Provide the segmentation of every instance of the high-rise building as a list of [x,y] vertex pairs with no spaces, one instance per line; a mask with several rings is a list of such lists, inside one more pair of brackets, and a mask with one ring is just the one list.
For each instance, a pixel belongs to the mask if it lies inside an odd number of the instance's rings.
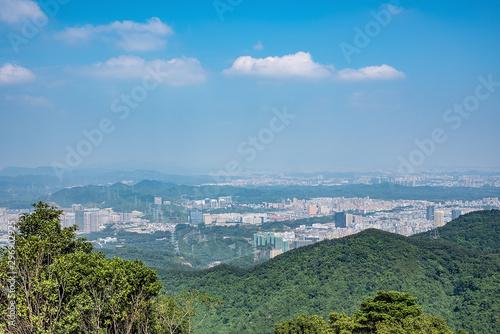
[[210,214],[203,214],[203,222],[205,225],[209,225],[212,224],[212,218]]
[[440,227],[444,226],[444,212],[442,211],[435,211],[434,214],[434,227]]
[[265,246],[271,243],[273,250],[280,250],[283,252],[290,250],[293,243],[295,239],[295,232],[274,233],[276,232],[260,232],[255,234],[254,235],[254,246],[256,247],[261,246]]
[[203,223],[203,212],[201,211],[191,211],[190,214],[190,224],[193,225],[198,225],[202,223]]
[[84,225],[83,232],[86,233],[90,233],[99,231],[99,209],[86,209],[83,213],[84,221]]
[[456,219],[462,215],[462,211],[457,209],[456,210],[452,210],[452,220]]
[[316,215],[318,210],[317,206],[315,205],[309,205],[308,208],[308,215]]
[[435,206],[428,206],[427,208],[426,215],[426,219],[430,221],[433,221],[434,219]]
[[162,197],[154,197],[154,204],[157,205],[162,205]]
[[61,217],[61,225],[63,228],[68,227],[75,225],[75,213],[70,212],[66,213],[66,211]]
[[83,232],[84,230],[84,210],[83,205],[79,204],[73,204],[72,207],[72,213],[74,213],[75,214],[74,223],[78,228],[79,231]]
[[336,212],[335,215],[335,227],[342,228],[346,228],[347,226],[347,214],[344,212]]
[[353,223],[356,224],[363,224],[364,218],[363,220],[363,216],[355,215],[353,215]]

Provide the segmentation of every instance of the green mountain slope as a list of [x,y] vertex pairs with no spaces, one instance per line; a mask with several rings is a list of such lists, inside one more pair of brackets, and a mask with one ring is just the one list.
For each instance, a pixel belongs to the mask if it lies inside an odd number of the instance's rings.
[[[498,333],[500,329],[500,253],[471,249],[442,240],[409,238],[376,230],[366,230],[356,235],[340,239],[326,241],[290,251],[264,263],[248,269],[244,269],[225,265],[202,271],[187,272],[183,271],[158,271],[167,291],[177,293],[184,289],[197,288],[201,291],[223,299],[226,305],[210,318],[204,327],[204,333],[271,333],[275,322],[302,314],[317,314],[325,317],[332,311],[352,314],[362,300],[375,294],[377,290],[392,290],[408,292],[419,298],[418,303],[423,306],[424,311],[445,318],[454,329],[464,328],[472,333]],[[476,229],[467,229],[467,234],[476,234],[478,238],[484,238],[492,232],[475,224]],[[482,217],[490,216],[499,217],[499,212],[476,213]]]
[[[442,227],[438,228],[439,236],[440,240],[446,240],[467,248],[483,250],[495,250],[500,248],[500,210],[491,210],[487,211],[473,212],[462,216],[456,219]],[[429,233],[423,233],[416,235],[411,238],[424,239],[429,239]]]

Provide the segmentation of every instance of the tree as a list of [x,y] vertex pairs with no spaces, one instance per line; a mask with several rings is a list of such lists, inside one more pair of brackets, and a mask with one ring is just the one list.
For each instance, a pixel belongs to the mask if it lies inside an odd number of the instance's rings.
[[[274,334],[281,334],[317,333],[326,334],[453,334],[452,330],[447,326],[445,319],[423,313],[421,307],[416,304],[417,298],[413,297],[408,294],[394,291],[386,292],[380,290],[374,298],[368,298],[360,304],[360,309],[356,311],[352,317],[337,313],[330,313],[327,326],[322,318],[316,315],[309,317],[303,315],[295,319],[287,320],[282,323],[276,324]],[[463,334],[468,333],[461,330],[457,333]]]
[[213,310],[219,308],[223,303],[220,299],[214,298],[206,294],[203,294],[194,289],[189,291],[184,291],[181,295],[176,298],[163,294],[156,299],[154,307],[155,329],[160,333],[178,334],[181,333],[194,333],[196,329],[200,326],[212,309]]
[[362,302],[359,310],[355,312],[354,317],[355,321],[360,325],[360,331],[365,331],[369,333],[376,331],[377,325],[381,323],[397,324],[402,322],[402,320],[411,317],[417,317],[423,314],[421,307],[416,304],[417,298],[411,296],[407,293],[402,293],[394,291],[387,292],[379,290],[374,298],[368,298]]
[[302,315],[294,319],[286,320],[282,323],[277,323],[275,326],[274,334],[317,334],[334,333],[328,329],[327,325],[324,320],[320,317],[316,315],[310,316]]
[[[2,257],[0,261],[0,283],[2,287],[9,285],[9,281],[14,282],[15,288],[14,293],[6,294],[3,288],[0,294],[0,301],[4,304],[15,302],[16,308],[15,319],[8,319],[6,312],[0,313],[0,326],[4,327],[11,320],[17,324],[15,328],[11,326],[11,332],[22,333],[35,333],[40,330],[55,330],[62,314],[62,303],[65,292],[65,284],[59,285],[53,276],[53,272],[50,268],[58,258],[76,252],[88,254],[92,251],[92,245],[81,238],[76,238],[75,232],[76,226],[62,229],[58,218],[62,212],[44,203],[33,204],[35,211],[30,214],[23,214],[15,225],[16,231],[11,236],[15,241],[14,246],[2,248]],[[15,261],[8,262],[10,253]],[[15,273],[15,277],[9,277],[8,272]]]
[[[16,226],[16,231],[12,233],[15,244],[1,249],[0,270],[0,301],[2,305],[14,304],[14,312],[2,307],[0,315],[0,333],[113,333],[137,333],[152,334],[168,332],[173,333],[193,333],[209,312],[223,303],[219,300],[193,290],[182,295],[177,300],[172,297],[159,296],[161,286],[155,271],[148,269],[140,260],[130,261],[117,258],[109,259],[102,253],[92,251],[92,244],[81,238],[75,236],[76,227],[61,228],[59,217],[62,212],[44,203],[33,204],[35,209],[34,213],[22,215]],[[201,309],[201,317],[196,324],[194,319]],[[15,273],[15,278],[9,277],[9,272]]]
[[341,314],[334,312],[329,314],[328,319],[329,317],[329,324],[331,329],[334,334],[349,334],[360,328],[360,324],[354,321],[354,319],[350,317],[345,314]]

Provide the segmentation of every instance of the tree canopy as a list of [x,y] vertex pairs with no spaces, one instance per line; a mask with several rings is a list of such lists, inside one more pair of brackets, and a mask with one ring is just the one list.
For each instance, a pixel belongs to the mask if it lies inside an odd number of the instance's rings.
[[92,244],[81,238],[75,236],[76,227],[62,228],[59,221],[60,211],[44,203],[40,202],[33,205],[35,209],[34,213],[22,215],[10,237],[14,242],[1,250],[0,269],[0,304],[10,306],[0,310],[0,333],[149,333],[193,333],[196,326],[193,322],[199,310],[202,316],[220,305],[221,301],[193,290],[185,293],[176,298],[165,294],[161,291],[162,286],[155,271],[148,268],[139,260],[130,261],[117,258],[108,259],[101,252],[92,252]]
[[[275,324],[274,334],[453,334],[451,328],[446,325],[446,321],[439,317],[423,313],[421,307],[415,303],[417,299],[409,294],[393,291],[378,291],[375,297],[366,299],[352,317],[343,314],[332,312],[328,318],[328,324],[320,317],[316,315],[310,316],[302,315],[297,318]],[[458,333],[468,333],[463,330]]]

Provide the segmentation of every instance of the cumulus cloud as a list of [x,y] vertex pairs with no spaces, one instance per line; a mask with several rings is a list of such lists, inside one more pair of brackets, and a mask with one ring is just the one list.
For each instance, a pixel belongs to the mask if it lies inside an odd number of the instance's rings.
[[147,51],[160,49],[166,46],[166,41],[165,37],[173,33],[172,28],[164,23],[158,17],[153,17],[145,23],[139,23],[131,21],[116,21],[107,25],[87,25],[80,27],[66,28],[64,32],[55,33],[54,38],[72,44],[74,44],[93,39],[110,40],[115,41],[116,45],[128,51]]
[[376,80],[383,80],[402,79],[407,76],[402,72],[397,70],[389,65],[384,64],[380,66],[370,66],[358,69],[345,69],[338,71],[337,75],[340,80],[345,81],[353,81]]
[[249,56],[243,56],[236,59],[230,68],[223,71],[223,74],[230,76],[242,76],[272,78],[288,78],[317,79],[325,79],[329,78],[333,80],[342,81],[388,80],[406,78],[405,74],[386,64],[379,66],[371,66],[358,69],[348,69],[336,70],[333,65],[325,65],[314,62],[310,54],[305,52],[297,52],[296,54],[286,55],[282,57],[253,58]]
[[77,73],[94,77],[114,79],[143,78],[148,74],[155,73],[161,77],[163,82],[170,85],[179,86],[203,82],[206,77],[200,62],[197,59],[184,57],[165,60],[160,59],[148,61],[139,57],[133,56],[121,56],[117,58],[112,58],[105,62],[92,65],[76,69]]
[[287,78],[292,77],[312,79],[326,78],[332,75],[333,66],[326,66],[314,62],[310,54],[305,52],[297,52],[296,54],[286,55],[282,57],[253,58],[249,56],[242,56],[235,60],[231,68],[223,71],[224,74],[230,76],[244,76],[267,77]]
[[36,78],[34,74],[28,69],[14,64],[9,63],[5,63],[0,69],[0,84],[6,85],[15,84],[19,84],[28,82],[32,81]]
[[35,1],[23,0],[0,0],[0,21],[9,24],[16,24],[22,22],[22,19],[25,17],[31,20],[35,17],[41,20],[46,19],[46,16]]

